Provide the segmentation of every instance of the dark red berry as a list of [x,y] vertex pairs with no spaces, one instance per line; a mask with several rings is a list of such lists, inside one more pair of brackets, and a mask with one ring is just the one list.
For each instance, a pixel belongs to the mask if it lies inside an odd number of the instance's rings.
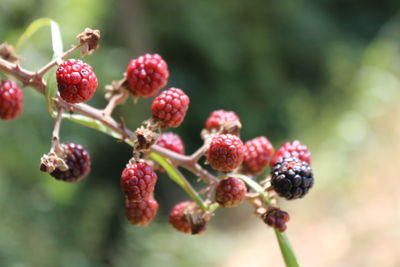
[[89,174],[91,162],[90,161],[90,156],[86,149],[81,146],[82,145],[71,143],[61,145],[64,151],[65,156],[64,159],[68,167],[68,171],[62,171],[58,169],[54,170],[50,175],[54,177],[58,180],[61,180],[67,182],[77,182],[85,178]]
[[205,128],[211,131],[212,130],[218,130],[222,127],[228,124],[232,124],[231,125],[235,124],[235,123],[240,125],[240,120],[238,116],[235,112],[231,111],[220,110],[216,110],[211,113],[205,123]]
[[189,97],[180,89],[175,88],[171,88],[163,92],[153,100],[152,107],[152,111],[154,119],[160,123],[162,128],[173,127],[178,127],[183,121],[190,102]]
[[157,175],[150,166],[146,163],[142,162],[137,163],[128,165],[123,171],[121,177],[121,188],[126,198],[133,201],[137,201],[149,198],[153,192],[157,179]]
[[0,118],[4,120],[11,120],[17,117],[21,113],[23,106],[23,93],[17,84],[13,81],[1,81],[0,88]]
[[[177,134],[170,132],[165,132],[167,133],[162,133],[159,137],[156,144],[159,146],[177,153],[183,155],[184,153],[184,144],[181,138]],[[159,166],[158,171],[164,171],[164,170],[161,166],[160,168]]]
[[266,224],[272,227],[277,229],[281,232],[285,231],[287,227],[286,224],[289,220],[290,218],[288,213],[277,208],[269,208],[265,214],[263,215],[263,219]]
[[176,229],[181,232],[185,233],[194,234],[198,234],[205,231],[208,222],[208,218],[206,218],[200,210],[196,203],[188,201],[184,201],[177,204],[173,207],[170,213],[169,218],[169,223]]
[[72,59],[63,62],[58,68],[56,73],[56,77],[59,91],[61,96],[66,102],[71,103],[79,103],[87,101],[92,98],[95,92],[98,85],[98,81],[96,76],[91,66],[87,64],[80,60]]
[[274,189],[280,196],[285,198],[289,200],[303,197],[307,193],[314,183],[313,173],[311,168],[307,162],[301,161],[295,157],[290,157],[288,158],[284,157],[279,160],[273,167],[271,171],[271,184]]
[[136,201],[126,199],[125,204],[126,211],[126,215],[131,224],[141,226],[145,226],[147,225],[153,220],[157,213],[159,205],[158,204],[156,200],[152,198],[149,198],[151,199]]
[[212,140],[209,148],[207,152],[207,160],[213,169],[223,172],[227,172],[231,171],[241,165],[244,158],[244,146],[240,138],[234,135],[230,134],[224,134],[215,136]]
[[309,165],[311,162],[311,154],[307,147],[297,140],[294,141],[285,143],[278,149],[270,162],[270,166],[273,166],[279,160],[284,157],[296,157],[303,161],[307,162]]
[[267,166],[270,159],[274,152],[274,148],[266,137],[262,136],[250,140],[245,143],[244,148],[245,154],[243,164],[243,168],[246,173],[254,174],[258,174],[262,172],[265,167]]
[[127,75],[127,79],[129,83],[131,90],[137,95],[143,97],[148,97],[155,96],[161,88],[167,84],[167,80],[169,76],[168,68],[166,62],[162,59],[160,55],[156,54],[146,54],[131,61],[128,66],[126,71]]
[[244,201],[247,190],[245,183],[240,179],[232,177],[228,177],[220,181],[216,189],[215,196],[215,201],[220,204],[220,206],[227,208],[234,207],[240,205]]

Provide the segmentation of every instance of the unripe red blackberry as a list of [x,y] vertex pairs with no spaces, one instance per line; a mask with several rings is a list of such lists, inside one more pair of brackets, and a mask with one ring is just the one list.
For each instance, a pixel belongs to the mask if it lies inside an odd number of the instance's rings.
[[160,55],[156,54],[146,54],[133,60],[128,64],[126,72],[128,81],[131,89],[133,93],[139,96],[144,97],[148,97],[155,96],[161,88],[166,85],[169,74],[168,68],[166,62],[162,59]]
[[247,190],[245,183],[240,179],[232,177],[228,177],[220,181],[216,189],[215,196],[215,201],[220,204],[221,207],[227,208],[234,207],[240,205],[244,201]]
[[311,168],[307,162],[301,161],[295,157],[290,157],[288,158],[284,157],[277,162],[273,167],[271,173],[271,184],[274,189],[280,196],[285,198],[289,200],[303,197],[309,190],[313,186],[314,182],[313,173]]
[[266,137],[262,136],[250,140],[245,143],[244,148],[245,154],[244,152],[243,168],[244,172],[251,174],[257,174],[261,173],[266,166],[267,166],[270,159],[274,152],[274,148]]
[[125,201],[126,215],[131,224],[139,226],[145,226],[147,225],[153,220],[157,213],[159,205],[158,204],[156,200],[152,198],[144,200],[136,201],[135,201],[127,199]]
[[152,106],[152,110],[153,118],[158,122],[159,122],[162,128],[172,127],[177,128],[183,121],[190,102],[189,98],[181,89],[175,88],[171,88],[163,92],[153,100]]
[[270,162],[270,166],[273,166],[279,160],[284,157],[296,157],[303,161],[308,162],[306,163],[311,164],[311,154],[307,147],[297,140],[294,141],[285,143],[278,149]]
[[92,98],[95,92],[98,85],[98,81],[96,76],[91,66],[87,64],[80,60],[72,59],[63,62],[58,68],[56,72],[56,77],[59,91],[61,96],[66,102],[71,103],[79,103],[87,101]]
[[21,113],[23,105],[23,93],[17,84],[13,81],[7,81],[3,80],[5,81],[1,81],[0,88],[0,118],[4,120],[11,120],[17,117]]
[[206,230],[206,227],[208,222],[208,218],[204,217],[202,213],[196,203],[189,201],[185,201],[177,204],[173,207],[170,213],[169,218],[169,223],[177,230],[184,233],[194,234],[198,234]]
[[58,180],[61,180],[67,182],[77,182],[83,179],[89,174],[91,162],[90,161],[90,156],[85,148],[78,144],[71,143],[61,144],[64,151],[65,156],[64,160],[68,167],[69,170],[63,171],[56,169],[49,174]]
[[121,177],[121,187],[122,191],[126,198],[133,201],[137,201],[149,198],[153,192],[157,179],[157,175],[147,163],[141,162],[133,164],[129,164],[123,171]]
[[[176,134],[171,132],[161,133],[158,139],[156,144],[159,146],[177,153],[183,155],[184,153],[184,144],[182,140],[179,135]],[[160,167],[156,170],[160,171],[164,171],[165,170],[161,167]]]
[[238,116],[235,112],[223,110],[221,109],[222,110],[217,110],[212,112],[209,116],[205,123],[205,128],[210,131],[215,130],[219,130],[220,128],[225,126],[229,124],[231,125],[236,124],[240,125],[240,120]]
[[277,208],[269,208],[265,214],[264,213],[262,217],[265,223],[270,226],[277,229],[281,232],[285,231],[287,227],[286,224],[289,220],[290,218],[288,213],[284,211]]
[[218,135],[213,138],[210,144],[210,146],[207,152],[207,160],[213,169],[223,172],[227,172],[231,171],[241,165],[244,157],[244,146],[240,138],[234,135],[230,134],[221,134],[223,135]]

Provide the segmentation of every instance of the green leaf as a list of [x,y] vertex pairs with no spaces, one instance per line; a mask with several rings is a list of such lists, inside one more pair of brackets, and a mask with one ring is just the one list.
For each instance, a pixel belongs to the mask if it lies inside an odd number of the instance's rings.
[[153,153],[150,154],[150,158],[154,160],[164,168],[171,179],[184,189],[189,196],[204,210],[208,210],[208,206],[198,194],[187,181],[185,177],[172,165],[163,157],[160,155],[153,152]]
[[[17,41],[16,48],[18,50],[24,42],[25,42],[32,36],[41,28],[46,26],[50,26],[51,33],[52,47],[53,54],[52,58],[55,59],[62,56],[63,52],[63,45],[60,30],[58,24],[53,20],[49,18],[41,18],[34,21],[28,26],[24,32]],[[55,115],[53,109],[53,99],[56,95],[57,91],[57,88],[55,76],[55,70],[54,68],[48,72],[45,77],[45,80],[47,84],[45,94],[46,99],[49,113],[54,117]]]
[[53,53],[54,54],[60,55],[62,53],[63,49],[61,36],[58,24],[56,22],[49,18],[39,18],[31,23],[20,37],[17,42],[16,46],[16,50],[18,50],[22,45],[25,42],[32,36],[41,28],[46,26],[50,26],[52,35]]
[[120,134],[107,127],[100,122],[91,118],[87,117],[83,115],[75,114],[63,113],[62,118],[65,118],[80,124],[87,127],[92,128],[104,133],[117,139],[121,139],[122,137]]
[[293,248],[292,248],[288,239],[285,233],[280,232],[276,229],[275,228],[275,233],[278,241],[282,256],[283,256],[285,263],[287,267],[298,267],[300,266],[295,255]]

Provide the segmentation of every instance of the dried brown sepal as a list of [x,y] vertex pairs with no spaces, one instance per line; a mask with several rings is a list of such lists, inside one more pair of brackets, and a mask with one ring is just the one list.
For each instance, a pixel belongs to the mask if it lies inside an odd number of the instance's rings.
[[140,151],[144,150],[148,150],[153,144],[155,144],[158,138],[158,134],[153,131],[148,129],[149,128],[141,127],[135,131],[136,139],[137,137],[134,149]]
[[54,152],[50,152],[50,153],[43,155],[41,159],[41,163],[39,169],[43,172],[51,173],[55,170],[58,169],[61,171],[66,171],[68,170],[68,166],[64,160],[64,159],[60,157]]
[[193,205],[188,205],[185,211],[184,210],[184,215],[186,219],[189,223],[191,228],[191,234],[195,235],[196,234],[200,234],[206,231],[207,227],[209,221],[211,216],[210,213],[205,212],[195,203],[191,204]]
[[19,61],[19,58],[16,53],[13,47],[7,43],[6,42],[1,44],[0,45],[0,58],[10,62],[15,63]]
[[129,87],[127,80],[124,77],[122,80],[112,81],[112,83],[108,85],[105,86],[105,90],[106,92],[105,96],[106,100],[110,101],[115,95],[125,94]]
[[99,30],[95,30],[88,28],[86,28],[83,32],[78,35],[77,38],[80,42],[81,46],[81,52],[82,56],[90,55],[91,54],[96,50],[99,48],[100,32]]

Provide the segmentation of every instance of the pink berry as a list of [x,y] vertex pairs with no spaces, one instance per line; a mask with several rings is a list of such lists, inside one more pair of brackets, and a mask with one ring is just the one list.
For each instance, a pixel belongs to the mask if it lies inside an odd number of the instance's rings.
[[22,112],[23,104],[23,91],[19,87],[14,81],[1,81],[0,88],[0,118],[4,120],[10,120],[14,119]]
[[231,111],[227,111],[220,109],[222,110],[217,110],[212,112],[209,116],[205,123],[205,128],[209,130],[213,130],[213,129],[217,130],[221,128],[224,124],[231,123],[240,123],[240,120],[238,116],[235,112]]
[[136,201],[126,199],[125,204],[126,211],[126,215],[131,224],[139,226],[145,226],[147,225],[153,220],[157,213],[159,205],[155,199],[149,198],[151,199]]
[[154,190],[157,179],[157,175],[147,163],[139,162],[128,166],[123,170],[121,177],[121,188],[126,198],[133,201],[137,201],[149,198]]
[[274,152],[274,148],[266,137],[262,136],[253,139],[246,142],[244,146],[245,151],[245,155],[243,163],[243,168],[246,173],[254,174],[258,174],[262,172],[265,167],[266,167]]
[[271,167],[275,165],[275,163],[284,157],[296,157],[303,161],[307,162],[309,165],[311,162],[311,154],[307,147],[297,140],[294,141],[285,143],[278,149],[270,162]]
[[220,206],[227,208],[234,207],[240,205],[244,201],[247,190],[245,183],[240,179],[232,177],[228,177],[220,181],[216,189],[215,196],[215,201],[220,204]]

